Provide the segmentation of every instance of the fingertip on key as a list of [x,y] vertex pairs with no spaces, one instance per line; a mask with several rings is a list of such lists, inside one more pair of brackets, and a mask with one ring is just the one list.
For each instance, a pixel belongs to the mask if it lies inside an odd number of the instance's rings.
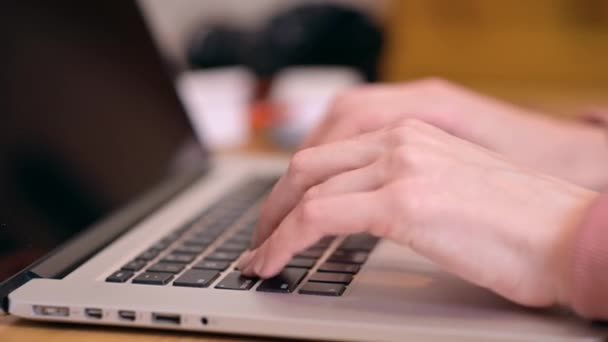
[[254,251],[250,250],[246,250],[242,255],[237,264],[237,266],[244,274],[244,272],[248,267],[255,255]]

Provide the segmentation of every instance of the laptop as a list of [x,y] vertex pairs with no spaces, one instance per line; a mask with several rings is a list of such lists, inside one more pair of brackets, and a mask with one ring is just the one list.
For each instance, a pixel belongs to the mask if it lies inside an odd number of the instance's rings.
[[446,340],[591,340],[604,338],[607,332],[560,309],[532,310],[519,307],[446,273],[408,249],[365,235],[327,237],[293,259],[280,275],[269,280],[242,277],[234,265],[249,245],[261,201],[285,168],[286,160],[262,157],[213,158],[197,139],[173,86],[172,77],[155,47],[136,2],[123,0],[75,1],[16,0],[3,2],[0,12],[0,128],[0,296],[4,313],[34,320],[177,330],[270,337],[352,341]]

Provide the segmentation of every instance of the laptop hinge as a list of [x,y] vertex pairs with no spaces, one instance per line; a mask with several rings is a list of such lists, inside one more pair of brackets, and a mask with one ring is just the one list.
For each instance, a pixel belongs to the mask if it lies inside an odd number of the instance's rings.
[[7,294],[1,298],[1,308],[4,313],[9,313],[9,302],[8,293],[9,293],[18,288],[26,283],[30,280],[36,278],[40,278],[40,276],[35,273],[28,270],[25,270],[15,275],[2,284],[3,292]]
[[9,309],[8,297],[10,293],[34,278],[52,278],[59,279],[67,275],[132,228],[139,222],[179,193],[185,188],[204,175],[206,170],[197,170],[199,171],[173,178],[145,195],[127,207],[91,227],[54,250],[36,263],[0,284],[0,298],[4,312]]

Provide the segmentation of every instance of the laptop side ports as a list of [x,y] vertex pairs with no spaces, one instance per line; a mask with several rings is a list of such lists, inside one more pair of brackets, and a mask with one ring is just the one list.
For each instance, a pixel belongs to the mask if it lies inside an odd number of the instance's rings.
[[136,315],[135,311],[127,310],[119,310],[118,312],[118,316],[120,320],[125,321],[131,321],[129,322],[135,321],[136,317]]
[[101,309],[97,308],[85,308],[84,313],[85,311],[85,315],[87,318],[96,319],[102,319],[103,315],[103,311]]
[[181,323],[181,316],[176,314],[153,313],[152,313],[152,322],[155,323],[166,325],[180,325]]

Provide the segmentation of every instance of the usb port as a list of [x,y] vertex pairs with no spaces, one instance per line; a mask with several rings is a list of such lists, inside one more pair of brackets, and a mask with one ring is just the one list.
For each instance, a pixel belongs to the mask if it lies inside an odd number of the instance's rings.
[[134,311],[126,310],[120,310],[119,312],[118,310],[118,315],[120,319],[120,320],[129,321],[135,321],[136,317],[136,313]]
[[35,315],[46,316],[65,317],[69,316],[69,312],[70,312],[68,307],[49,306],[41,305],[34,305],[33,308]]
[[180,325],[181,323],[181,316],[179,315],[174,314],[170,314],[152,313],[152,319],[154,323],[157,323],[169,325]]
[[97,308],[85,308],[85,315],[89,318],[97,319],[101,319],[103,315],[103,313],[101,309]]

